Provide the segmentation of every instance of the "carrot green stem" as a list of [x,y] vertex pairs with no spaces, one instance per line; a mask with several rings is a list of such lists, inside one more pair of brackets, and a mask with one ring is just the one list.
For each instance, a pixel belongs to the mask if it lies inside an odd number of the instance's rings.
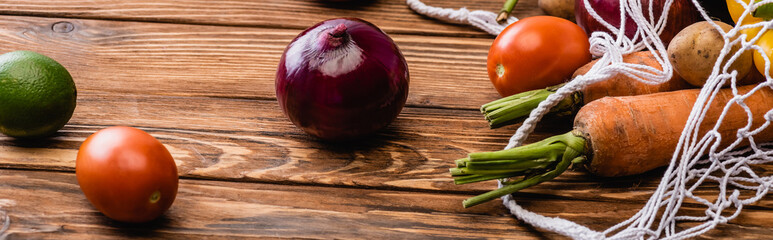
[[[573,163],[581,163],[585,161],[587,151],[586,146],[586,141],[580,133],[573,131],[568,133],[551,137],[538,142],[510,149],[495,152],[471,153],[468,158],[457,160],[457,168],[450,168],[455,184],[462,184],[497,179],[504,179],[524,176],[523,179],[503,183],[503,187],[468,199],[462,202],[465,208],[477,205],[543,182],[553,179],[565,171]],[[459,164],[460,160],[465,163],[463,167]]]
[[498,179],[502,179],[510,177],[510,176],[506,174],[501,174],[503,175],[471,175],[461,176],[454,178],[454,183],[458,185],[477,182],[491,180]]
[[[773,3],[768,3],[760,6],[753,11],[752,14],[755,17],[764,19],[766,21],[773,19]],[[762,0],[756,0],[754,3],[760,2]]]
[[[545,100],[549,96],[557,91],[562,85],[547,88],[529,91],[513,95],[493,101],[482,106],[481,111],[484,115],[492,129],[520,122],[524,120],[528,117],[532,110],[538,107],[539,103]],[[559,102],[556,106],[549,110],[549,114],[559,116],[572,114],[578,110],[582,103],[582,97],[580,93],[575,93]]]
[[456,160],[455,161],[455,162],[458,168],[459,167],[465,167],[467,163],[468,161],[469,163],[469,158],[464,158]]
[[503,22],[508,18],[510,13],[511,13],[518,1],[519,0],[506,0],[496,20],[499,24]]
[[508,169],[527,169],[545,167],[545,165],[552,163],[551,159],[536,159],[538,160],[529,161],[507,160],[484,161],[478,162],[471,162],[465,167],[471,171],[480,170]]

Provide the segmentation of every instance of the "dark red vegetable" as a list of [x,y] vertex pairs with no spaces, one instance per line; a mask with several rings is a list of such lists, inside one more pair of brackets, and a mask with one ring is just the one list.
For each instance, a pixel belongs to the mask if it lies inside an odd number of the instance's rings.
[[[666,47],[671,39],[682,29],[696,22],[700,19],[700,15],[691,0],[674,0],[669,10],[666,26],[660,37]],[[618,28],[620,27],[620,0],[587,0],[597,14],[610,24]],[[610,32],[610,30],[593,18],[585,7],[585,0],[575,0],[575,9],[576,23],[590,36],[592,32],[599,31]],[[647,20],[651,20],[649,12],[649,7],[650,1],[653,1],[653,17],[658,20],[663,10],[667,0],[640,0],[642,7],[643,15]],[[635,22],[630,17],[626,17],[625,33],[628,38],[633,38],[637,29]],[[641,42],[641,35],[637,40]]]
[[401,110],[407,98],[409,83],[408,67],[402,54],[390,37],[374,25],[361,19],[349,18],[343,18],[323,21],[305,30],[288,45],[279,63],[276,78],[276,92],[278,101],[285,113],[294,124],[309,134],[327,140],[346,140],[370,134],[384,127],[394,120]]

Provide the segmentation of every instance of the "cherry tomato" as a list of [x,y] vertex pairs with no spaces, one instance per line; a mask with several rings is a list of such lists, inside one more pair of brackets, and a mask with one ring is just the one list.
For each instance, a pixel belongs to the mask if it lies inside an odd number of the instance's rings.
[[177,167],[169,151],[157,140],[146,132],[135,128],[118,126],[107,128],[99,131],[88,137],[81,146],[77,155],[76,164],[76,176],[82,191],[95,208],[110,218],[125,222],[144,222],[153,220],[169,208],[175,199],[178,187]]
[[490,79],[499,93],[503,97],[526,91],[539,89],[559,84],[570,78],[575,70],[592,60],[589,51],[590,45],[586,34],[579,26],[565,19],[549,16],[536,16],[522,19],[506,28],[493,42],[488,55],[487,68]]

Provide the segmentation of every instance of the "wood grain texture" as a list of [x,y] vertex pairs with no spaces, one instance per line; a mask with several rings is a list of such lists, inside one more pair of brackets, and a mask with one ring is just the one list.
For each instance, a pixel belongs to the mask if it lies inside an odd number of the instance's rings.
[[[217,239],[250,238],[365,239],[476,239],[487,238],[520,239],[558,238],[555,234],[532,228],[509,216],[500,204],[491,202],[472,209],[461,209],[458,203],[465,195],[301,186],[182,180],[176,201],[167,213],[154,222],[141,225],[122,224],[108,219],[92,207],[81,193],[73,174],[65,173],[1,170],[0,175],[0,194],[10,199],[0,203],[11,219],[12,224],[7,237],[13,239],[136,238],[174,239],[205,238]],[[559,216],[588,225],[597,230],[623,220],[634,213],[638,206],[625,202],[568,201],[563,199],[526,197],[518,199],[520,203],[552,217]],[[773,229],[759,221],[771,214],[760,210],[748,209],[745,215],[708,233],[704,239],[723,238],[742,232],[744,237],[761,239],[773,233]],[[700,212],[701,210],[686,206],[683,212]],[[687,227],[691,224],[682,224],[677,227]]]
[[[176,160],[182,178],[318,186],[332,186],[425,192],[478,194],[495,188],[492,182],[457,186],[452,183],[447,169],[453,166],[452,160],[464,156],[469,152],[499,150],[506,141],[515,126],[491,131],[474,111],[463,110],[407,108],[390,127],[374,136],[354,143],[340,144],[323,143],[311,138],[292,125],[283,115],[275,101],[213,98],[179,97],[84,92],[79,97],[79,104],[71,123],[58,135],[46,141],[20,141],[5,137],[0,138],[0,168],[73,171],[75,155],[80,144],[88,135],[106,126],[119,125],[130,125],[142,128],[161,140],[169,148]],[[554,180],[520,192],[519,196],[598,202],[644,204],[659,182],[663,171],[654,171],[646,174],[623,178],[597,178],[581,170],[567,172]],[[543,124],[530,141],[541,139],[556,132],[564,132],[570,130],[557,128],[561,123]],[[716,187],[706,186],[698,189],[694,194],[708,198],[718,193]],[[762,175],[773,173],[773,167],[763,165],[757,172]],[[758,206],[767,209],[773,209],[771,201],[763,201]]]
[[[477,111],[423,108],[406,108],[394,123],[376,136],[349,143],[324,143],[310,137],[290,123],[275,101],[242,99],[165,96],[80,92],[76,111],[68,126],[49,141],[24,142],[1,136],[0,145],[4,154],[0,155],[0,165],[11,168],[27,168],[72,171],[78,146],[90,134],[106,126],[127,125],[140,127],[165,142],[177,161],[181,175],[187,177],[243,181],[276,182],[433,190],[458,191],[475,185],[459,188],[451,184],[448,168],[453,166],[452,160],[466,156],[468,152],[497,150],[502,148],[514,127],[491,131]],[[544,131],[533,136],[533,141],[552,134]],[[491,183],[479,185],[478,189],[491,189]]]
[[4,210],[8,211],[12,225],[8,232],[11,239],[42,238],[46,239],[103,238],[135,237],[161,239],[210,238],[220,239],[241,238],[271,238],[348,239],[413,239],[454,237],[472,239],[502,237],[536,237],[538,233],[528,232],[511,218],[501,213],[503,207],[490,203],[475,211],[462,212],[456,204],[463,196],[371,190],[198,181],[182,180],[176,201],[170,210],[158,220],[145,225],[132,225],[115,222],[105,217],[91,206],[80,191],[73,174],[18,171],[0,171],[0,194],[11,199],[2,202]]
[[[0,172],[0,199],[0,205],[12,218],[9,239],[89,239],[93,238],[198,239],[304,238],[313,239],[447,239],[531,239],[560,237],[518,222],[496,200],[471,209],[461,208],[462,199],[493,189],[493,182],[458,186],[453,185],[446,169],[468,152],[501,149],[516,126],[491,131],[476,109],[481,104],[498,98],[485,73],[485,59],[492,37],[469,26],[448,24],[413,14],[401,0],[382,0],[346,5],[322,1],[260,1],[240,0],[220,1],[142,0],[122,1],[48,0],[34,1],[6,0],[0,6],[0,51],[34,50],[55,58],[70,70],[79,88],[78,108],[71,122],[58,135],[45,140],[23,141],[0,136]],[[354,143],[334,144],[316,141],[293,126],[282,114],[274,99],[274,72],[284,47],[303,29],[323,19],[343,16],[364,18],[380,26],[393,37],[408,60],[412,80],[408,106],[391,126],[368,139]],[[111,125],[129,125],[142,128],[160,139],[173,152],[183,179],[177,201],[164,217],[147,225],[128,225],[110,221],[95,210],[81,194],[73,174],[75,154],[82,141],[91,133]],[[524,208],[552,217],[560,216],[600,231],[633,215],[647,201],[661,177],[662,170],[625,178],[597,178],[579,170],[565,173],[557,179],[517,193],[516,198]],[[772,235],[773,200],[767,198],[744,208],[743,215],[700,238],[711,239],[741,238],[764,239]],[[425,0],[430,5],[497,11],[502,1]],[[543,123],[529,141],[568,131],[569,121]],[[516,10],[519,17],[540,14],[535,0],[522,0]],[[684,202],[681,214],[702,215],[706,207],[692,200]],[[699,187],[694,193],[710,200],[718,194],[715,185]],[[770,175],[773,166],[758,166],[759,174]],[[691,227],[696,223],[680,223],[677,228]]]
[[[126,22],[66,19],[0,16],[0,52],[19,50],[33,50],[52,57],[62,64],[72,73],[79,91],[97,91],[178,96],[198,96],[261,99],[275,99],[274,87],[276,67],[285,48],[300,31],[296,30]],[[411,72],[408,106],[477,109],[483,104],[499,97],[489,81],[486,71],[486,58],[491,39],[457,38],[392,34],[406,58]]]
[[[217,1],[197,0],[147,0],[133,1],[111,0],[92,1],[82,0],[44,0],[36,1],[14,0],[0,1],[0,14],[13,15],[99,19],[213,25],[264,27],[292,29],[304,29],[324,19],[340,17],[355,17],[369,20],[389,33],[397,33],[421,35],[439,35],[459,37],[474,37],[493,38],[488,34],[470,26],[455,24],[450,24],[418,15],[408,8],[404,0],[357,0],[353,1],[299,0],[263,0],[259,1],[245,0]],[[438,0],[423,0],[427,5],[456,9],[467,6],[470,10],[482,10],[497,12],[502,8],[502,1],[480,0],[469,1],[455,0],[448,1]],[[513,12],[515,16],[524,17],[544,14],[537,6],[537,0],[521,0]]]

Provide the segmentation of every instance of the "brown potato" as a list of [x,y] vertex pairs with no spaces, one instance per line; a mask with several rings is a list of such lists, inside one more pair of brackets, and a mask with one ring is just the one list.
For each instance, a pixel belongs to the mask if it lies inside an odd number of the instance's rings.
[[566,19],[575,22],[575,17],[574,13],[575,5],[575,0],[539,0],[538,5],[543,11],[549,15]]
[[[687,82],[695,86],[702,86],[710,75],[723,47],[724,43],[722,34],[708,22],[702,21],[691,25],[680,31],[673,39],[668,46],[667,50],[670,61],[677,73]],[[752,51],[745,51],[731,66],[730,71],[736,70],[738,73],[737,79],[743,79],[750,71],[752,67]],[[740,49],[740,44],[735,44],[732,48],[730,53],[726,56],[722,63],[727,62],[738,49]],[[726,32],[730,30],[732,26],[718,21],[714,21]]]

